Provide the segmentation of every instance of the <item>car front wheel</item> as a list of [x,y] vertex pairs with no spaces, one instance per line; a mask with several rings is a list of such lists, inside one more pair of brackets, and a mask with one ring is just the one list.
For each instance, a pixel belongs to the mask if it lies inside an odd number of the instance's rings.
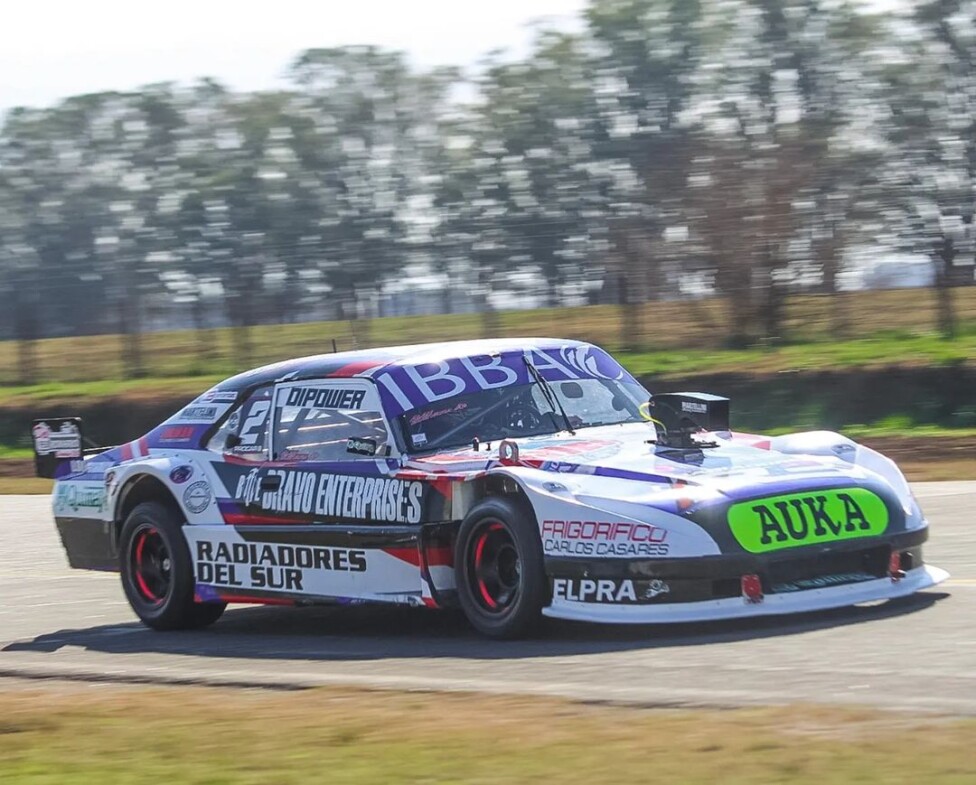
[[455,561],[458,596],[462,609],[472,626],[483,634],[495,638],[515,638],[523,635],[538,622],[546,599],[546,585],[541,544],[537,524],[527,502],[501,497],[490,497],[477,504],[461,524],[456,545]]
[[159,502],[145,502],[136,506],[125,520],[120,540],[120,570],[123,587],[131,607],[143,623],[156,630],[192,629],[209,625],[219,618],[226,605],[222,603],[194,603],[194,581],[192,560],[182,532],[182,521],[174,511]]

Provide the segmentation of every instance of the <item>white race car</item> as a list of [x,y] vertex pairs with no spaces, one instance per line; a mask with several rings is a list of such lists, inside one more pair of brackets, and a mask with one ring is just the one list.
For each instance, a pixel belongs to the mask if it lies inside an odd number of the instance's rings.
[[472,625],[487,636],[512,637],[529,632],[541,615],[594,622],[639,623],[707,620],[816,610],[907,595],[945,580],[948,574],[922,561],[928,525],[901,472],[889,459],[834,432],[809,432],[771,438],[731,432],[728,399],[698,392],[652,396],[608,354],[591,344],[549,338],[431,344],[322,355],[274,364],[232,377],[206,392],[148,434],[122,446],[84,451],[80,419],[58,418],[34,421],[33,432],[38,474],[55,478],[54,517],[72,567],[120,571],[124,590],[138,618],[154,629],[199,628],[216,620],[229,602],[282,604],[397,603],[435,607],[460,605]]

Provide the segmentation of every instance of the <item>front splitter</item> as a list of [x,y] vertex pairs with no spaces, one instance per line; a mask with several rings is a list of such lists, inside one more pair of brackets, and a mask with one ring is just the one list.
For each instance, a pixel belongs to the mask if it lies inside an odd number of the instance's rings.
[[898,581],[885,578],[844,585],[765,596],[761,602],[751,603],[740,597],[689,603],[629,604],[590,603],[557,599],[542,611],[544,615],[559,619],[616,624],[646,624],[692,622],[792,614],[818,611],[907,596],[945,581],[949,576],[948,571],[929,565],[925,565],[908,572]]

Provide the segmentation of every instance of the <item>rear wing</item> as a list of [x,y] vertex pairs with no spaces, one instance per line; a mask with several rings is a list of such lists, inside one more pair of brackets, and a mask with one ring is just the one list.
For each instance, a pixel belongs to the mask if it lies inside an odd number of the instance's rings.
[[62,465],[82,461],[85,456],[100,453],[112,448],[104,447],[85,450],[81,418],[75,417],[38,419],[32,422],[31,433],[35,462],[36,476],[53,479],[59,474],[63,475],[77,471],[76,467],[68,466],[68,471],[57,472]]

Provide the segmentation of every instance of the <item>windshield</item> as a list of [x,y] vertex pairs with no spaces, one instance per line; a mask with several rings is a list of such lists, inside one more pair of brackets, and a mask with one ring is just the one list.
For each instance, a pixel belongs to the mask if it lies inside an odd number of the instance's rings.
[[[542,387],[536,382],[483,390],[468,394],[455,396],[405,412],[400,418],[408,447],[415,451],[453,448],[471,445],[475,438],[483,442],[556,433],[567,428],[561,413],[548,402]],[[593,378],[549,383],[574,429],[643,421],[639,411],[639,405],[647,400],[648,394],[641,386],[633,383]]]

